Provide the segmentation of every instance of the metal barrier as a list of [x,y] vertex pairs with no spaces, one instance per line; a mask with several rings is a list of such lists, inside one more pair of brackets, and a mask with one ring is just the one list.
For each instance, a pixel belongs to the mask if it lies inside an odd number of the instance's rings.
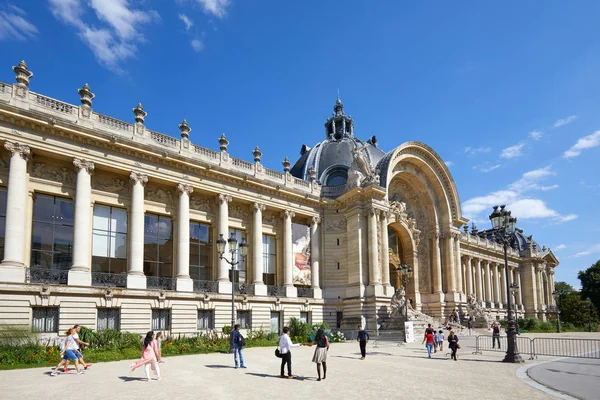
[[[516,337],[518,351],[522,354],[529,354],[531,360],[540,356],[566,357],[575,358],[585,358],[600,359],[600,339],[579,339],[557,338],[532,338],[521,336]],[[507,336],[500,336],[500,347],[492,348],[492,336],[488,335],[481,335],[476,337],[476,348],[473,354],[480,354],[484,351],[504,352],[507,348]]]
[[377,336],[372,336],[373,348],[379,348],[380,342],[387,342],[396,343],[396,347],[400,347],[405,345],[405,336],[404,331],[400,330],[401,331],[387,332],[383,332],[379,331]]

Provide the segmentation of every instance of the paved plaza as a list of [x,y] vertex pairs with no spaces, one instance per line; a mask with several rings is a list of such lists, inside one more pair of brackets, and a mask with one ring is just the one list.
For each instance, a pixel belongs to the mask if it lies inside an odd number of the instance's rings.
[[[293,370],[297,380],[279,379],[279,360],[273,354],[274,348],[254,348],[243,350],[248,369],[234,369],[232,354],[213,354],[170,357],[161,366],[163,380],[145,382],[143,369],[129,372],[130,360],[96,364],[81,377],[72,373],[49,377],[50,368],[41,368],[0,372],[0,390],[4,399],[62,399],[72,397],[75,389],[79,397],[90,399],[110,398],[129,399],[185,399],[192,398],[257,399],[281,397],[288,399],[326,398],[333,399],[362,399],[375,397],[379,399],[486,399],[525,398],[533,400],[556,398],[533,387],[517,377],[516,372],[522,365],[502,364],[503,353],[486,352],[482,355],[472,355],[475,338],[462,336],[458,363],[451,360],[444,353],[437,353],[432,360],[426,358],[426,352],[419,342],[400,348],[394,343],[380,343],[377,349],[369,342],[367,360],[359,361],[358,345],[354,343],[332,344],[328,358],[328,373],[326,381],[316,382],[316,367],[311,361],[314,348],[296,348],[293,352]],[[526,361],[531,365],[553,359],[541,357],[534,361]]]

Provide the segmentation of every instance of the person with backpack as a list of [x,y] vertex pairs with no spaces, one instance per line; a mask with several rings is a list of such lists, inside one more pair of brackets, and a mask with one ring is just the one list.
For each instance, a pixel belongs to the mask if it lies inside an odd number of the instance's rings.
[[366,346],[369,340],[369,334],[361,327],[363,326],[359,326],[359,331],[357,336],[357,340],[359,343],[360,350],[361,354],[361,356],[360,360],[364,360],[366,356]]
[[[234,352],[234,356],[235,368],[241,367],[242,368],[247,368],[245,364],[243,359],[242,350],[245,345],[245,340],[240,332],[240,324],[235,324],[232,333],[232,345]],[[238,355],[239,357],[239,365],[238,362]]]
[[495,344],[497,340],[498,345],[498,349],[500,349],[500,330],[501,326],[499,322],[494,322],[491,327],[492,331],[492,348],[495,348]]
[[[294,379],[294,376],[292,375],[291,358],[291,347],[303,346],[305,344],[294,344],[289,336],[290,328],[286,326],[283,328],[282,333],[280,337],[279,344],[281,359],[280,376],[281,378]],[[284,367],[287,365],[288,376],[286,377],[284,374]]]

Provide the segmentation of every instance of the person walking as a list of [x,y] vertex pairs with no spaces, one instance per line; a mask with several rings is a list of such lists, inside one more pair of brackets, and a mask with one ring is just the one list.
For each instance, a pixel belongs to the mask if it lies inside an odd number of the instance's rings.
[[[242,368],[246,368],[242,354],[242,350],[245,345],[245,340],[240,332],[240,325],[236,324],[232,333],[232,344],[234,351],[234,360],[236,370],[240,366]],[[239,357],[239,365],[238,362],[238,355]]]
[[472,315],[469,315],[468,320],[468,328],[469,336],[473,335],[472,334],[472,329],[473,319]]
[[434,337],[436,344],[437,349],[441,352],[443,351],[444,337],[443,330],[439,330],[439,332],[434,335]]
[[497,321],[493,323],[491,327],[492,331],[492,348],[496,348],[495,347],[496,340],[498,345],[498,349],[500,349],[500,330],[501,326],[499,322],[497,322]]
[[426,346],[428,354],[428,358],[432,358],[432,356],[431,355],[434,344],[434,334],[431,332],[427,332],[427,330],[424,336],[425,336],[423,342],[426,342]]
[[157,347],[156,342],[154,339],[154,331],[148,331],[145,338],[144,337],[141,359],[131,364],[131,370],[132,372],[136,369],[141,366],[145,366],[145,374],[148,382],[152,381],[151,380],[150,375],[150,367],[154,371],[157,377],[156,380],[160,380],[161,379],[159,366],[157,361],[156,354],[158,350]]
[[163,341],[162,335],[163,337],[162,332],[158,332],[156,335],[157,353],[157,355],[156,353],[158,363],[164,363],[164,361],[162,359],[162,339]]
[[457,354],[456,356],[457,350],[461,347],[458,343],[459,339],[453,331],[451,331],[448,337],[449,345],[450,350],[451,348],[451,358],[457,361]]
[[364,360],[366,356],[366,346],[370,338],[368,332],[365,331],[362,327],[363,326],[359,326],[359,331],[357,336],[357,340],[359,343],[360,350],[361,354],[361,356],[360,360]]
[[70,371],[66,368],[66,364],[70,361],[74,361],[76,370],[78,375],[83,374],[83,370],[81,370],[78,359],[76,354],[76,350],[78,347],[73,335],[75,331],[74,328],[70,328],[65,332],[66,336],[65,344],[61,351],[60,355],[62,358],[61,362],[57,365],[50,375],[53,376],[58,376],[58,369],[65,364],[64,372],[68,372]]
[[[81,330],[81,325],[74,325],[72,329],[73,329],[73,334],[72,336],[75,341],[74,352],[78,360],[85,370],[92,366],[92,364],[86,364],[83,358],[82,351],[83,350],[82,345],[89,346],[89,343],[81,341],[79,337],[79,333]],[[64,367],[64,372],[71,372],[68,368],[70,361],[68,359]]]
[[287,364],[288,379],[294,379],[292,372],[291,353],[290,349],[293,347],[298,347],[304,344],[294,344],[291,340],[289,336],[290,327],[284,327],[281,334],[279,344],[281,356],[280,378],[287,378],[284,374],[284,368]]
[[315,344],[317,345],[312,361],[317,364],[317,371],[318,377],[317,381],[321,381],[321,363],[323,367],[323,380],[326,379],[327,366],[326,362],[328,350],[330,345],[329,338],[325,334],[323,329],[318,329],[317,333],[314,339],[310,345],[311,346]]

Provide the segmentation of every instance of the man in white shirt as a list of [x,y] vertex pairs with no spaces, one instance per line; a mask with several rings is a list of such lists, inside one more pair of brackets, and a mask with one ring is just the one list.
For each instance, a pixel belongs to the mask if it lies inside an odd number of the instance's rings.
[[284,367],[287,363],[287,368],[288,374],[287,379],[292,379],[295,377],[292,375],[291,362],[291,347],[298,347],[304,344],[293,344],[289,336],[290,327],[284,327],[283,332],[280,338],[279,344],[282,362],[281,363],[280,378],[286,378],[284,374]]

